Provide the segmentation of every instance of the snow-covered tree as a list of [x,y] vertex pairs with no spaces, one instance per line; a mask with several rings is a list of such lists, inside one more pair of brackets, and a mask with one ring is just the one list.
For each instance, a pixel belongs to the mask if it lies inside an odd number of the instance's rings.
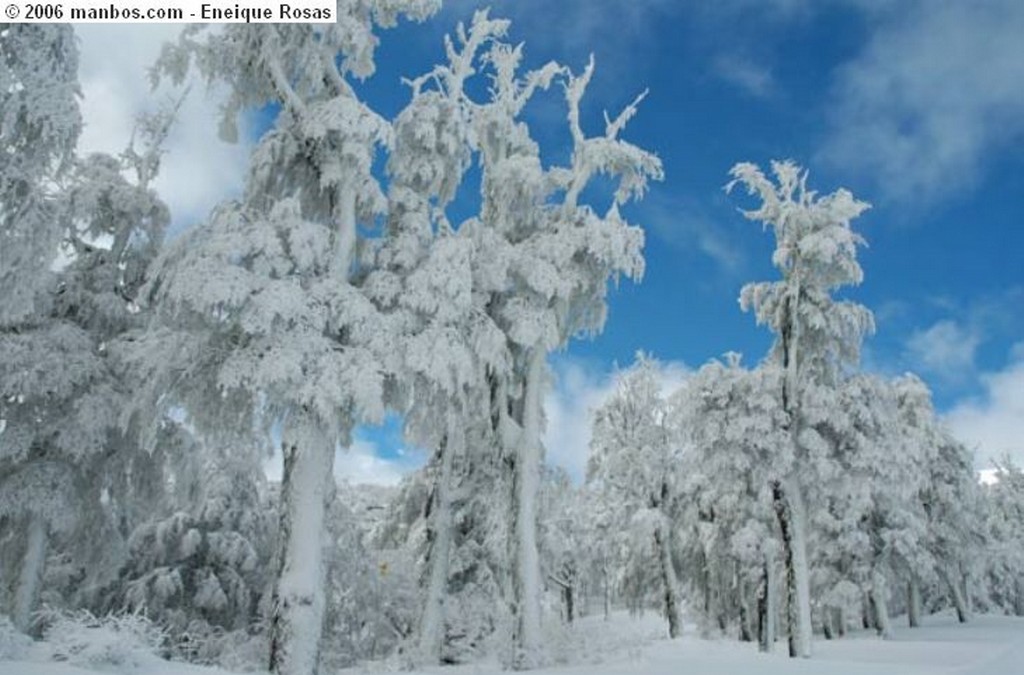
[[569,476],[564,470],[553,468],[545,472],[541,490],[540,535],[541,566],[546,584],[560,598],[563,618],[568,624],[573,622],[584,613],[585,590],[584,586],[587,567],[585,537],[593,534],[586,529],[587,522],[583,493],[573,485]]
[[[643,194],[649,178],[661,178],[661,164],[655,156],[619,138],[619,134],[636,111],[635,101],[613,120],[606,118],[605,135],[588,138],[581,128],[580,103],[593,72],[593,60],[580,76],[569,75],[565,87],[573,149],[571,166],[543,169],[538,147],[519,118],[527,101],[539,86],[546,86],[557,70],[552,65],[517,78],[522,49],[498,43],[488,54],[496,75],[490,101],[477,109],[474,125],[482,165],[480,217],[461,226],[478,246],[480,292],[485,308],[508,337],[512,359],[512,377],[496,377],[499,448],[509,467],[513,537],[511,552],[516,667],[528,667],[538,663],[540,642],[540,575],[536,536],[537,516],[536,499],[540,481],[542,412],[541,407],[547,353],[578,334],[599,331],[605,321],[607,281],[622,274],[636,278],[642,273],[642,231],[620,217],[619,206]],[[601,172],[619,179],[617,188],[604,215],[578,200],[592,178]]]
[[[0,328],[0,415],[3,441],[0,445],[0,496],[21,495],[3,506],[4,525],[23,532],[24,556],[17,586],[15,618],[24,629],[38,599],[51,537],[58,535],[65,563],[76,570],[79,602],[118,566],[119,536],[110,506],[112,498],[127,500],[136,480],[122,480],[137,447],[130,433],[119,425],[119,413],[130,393],[117,346],[140,320],[135,299],[143,274],[160,241],[168,218],[167,210],[149,187],[157,171],[161,145],[174,118],[173,110],[143,117],[129,149],[119,158],[96,154],[83,159],[71,155],[79,124],[75,95],[76,59],[70,28],[18,24],[4,29],[4,154],[12,156],[0,206],[3,216],[3,254],[12,256],[4,268],[3,324]],[[42,494],[23,492],[34,485]]]
[[[4,160],[0,170],[0,350],[4,355],[0,368],[0,532],[4,537],[4,571],[18,570],[13,579],[4,574],[3,607],[19,629],[25,630],[38,600],[51,529],[70,515],[63,501],[71,477],[59,464],[44,461],[42,443],[58,430],[51,427],[52,398],[72,399],[76,376],[87,381],[100,367],[95,359],[78,359],[54,373],[43,367],[67,346],[73,353],[88,352],[88,341],[74,330],[48,331],[55,279],[49,268],[57,255],[64,220],[57,182],[73,163],[73,152],[82,123],[77,102],[77,51],[71,26],[6,24],[0,29],[0,150]],[[41,342],[39,333],[52,338]]]
[[827,444],[814,429],[815,423],[831,414],[826,402],[835,400],[834,394],[846,368],[857,363],[862,336],[873,328],[871,312],[856,303],[834,300],[832,294],[841,287],[860,283],[864,275],[856,259],[856,248],[864,240],[850,228],[850,221],[869,207],[843,188],[822,198],[806,186],[807,173],[791,162],[772,162],[773,181],[752,164],[736,164],[727,190],[740,183],[762,201],[759,208],[743,212],[746,217],[771,228],[777,242],[772,261],[782,274],[781,281],[749,284],[741,292],[741,307],[754,311],[759,324],[767,325],[776,336],[769,358],[785,371],[780,393],[794,458],[787,473],[769,478],[784,547],[791,656],[808,657],[811,652],[811,600],[807,548],[806,491],[817,483],[818,463],[827,460]]
[[[593,65],[580,77],[569,76],[555,63],[521,75],[522,49],[502,42],[510,24],[479,12],[446,43],[449,62],[412,82],[414,99],[397,123],[395,155],[389,163],[389,240],[382,249],[383,268],[369,275],[366,285],[377,302],[418,323],[404,346],[406,383],[420,393],[410,400],[411,430],[433,428],[429,445],[439,448],[431,530],[431,565],[420,645],[428,660],[435,660],[443,624],[441,592],[452,547],[445,522],[453,518],[451,491],[452,467],[459,448],[474,448],[466,460],[475,479],[491,477],[495,494],[507,495],[508,523],[509,604],[513,618],[513,662],[518,668],[538,663],[540,654],[540,573],[538,553],[536,497],[541,475],[541,406],[546,354],[580,332],[599,330],[604,320],[606,285],[610,276],[640,274],[642,232],[619,218],[617,206],[642,193],[648,177],[660,177],[660,165],[654,156],[617,138],[635,107],[607,122],[605,136],[587,139],[581,130],[579,105]],[[564,77],[574,151],[571,166],[545,169],[539,149],[522,117],[533,94],[548,87],[556,77]],[[473,153],[481,165],[480,215],[452,227],[444,212]],[[620,183],[605,217],[577,201],[592,176],[604,172],[619,178]],[[479,72],[491,78],[490,94],[480,101],[466,80]],[[452,415],[463,420],[463,429],[441,421]],[[504,467],[505,475],[490,473],[487,465]],[[480,440],[467,446],[462,436]]]
[[446,641],[446,611],[454,533],[456,469],[479,460],[472,455],[482,449],[467,447],[467,421],[489,414],[479,409],[486,398],[484,372],[507,369],[508,356],[503,333],[474,303],[472,270],[473,244],[454,230],[445,213],[469,165],[471,154],[469,117],[463,87],[474,53],[458,53],[448,41],[450,62],[411,82],[412,99],[394,122],[394,140],[388,160],[388,211],[386,235],[377,252],[374,268],[363,286],[375,304],[402,326],[402,338],[396,346],[402,358],[398,408],[404,416],[407,439],[419,446],[437,449],[428,474],[433,481],[425,537],[424,603],[418,634],[419,658],[430,664],[452,658],[442,653]]
[[324,669],[350,667],[359,662],[386,657],[413,634],[419,609],[413,558],[402,548],[378,548],[375,539],[378,517],[382,517],[391,493],[376,494],[370,487],[341,484],[330,506],[330,517],[327,524],[328,540],[325,554],[327,571],[327,603],[324,644]]
[[[919,436],[901,415],[899,399],[900,383],[893,384],[876,376],[856,375],[843,382],[839,398],[839,413],[831,415],[829,425],[818,430],[832,445],[836,470],[828,481],[830,485],[828,503],[811,518],[821,534],[817,557],[827,558],[833,576],[824,594],[840,598],[842,584],[854,583],[865,591],[872,622],[882,637],[891,638],[892,631],[889,619],[889,581],[904,576],[920,563],[928,524],[919,499],[927,474],[920,469],[926,458]],[[841,603],[824,603],[822,621],[831,624],[835,619],[831,612],[843,609]]]
[[685,572],[696,590],[693,605],[702,609],[705,627],[715,624],[724,629],[729,621],[738,621],[740,636],[752,639],[757,634],[761,650],[771,650],[776,632],[778,539],[775,533],[769,486],[764,477],[784,474],[791,461],[785,429],[785,415],[777,395],[782,372],[769,362],[752,371],[741,368],[737,354],[729,354],[725,363],[712,362],[699,369],[671,399],[673,421],[686,444],[680,489],[680,519],[684,530]]
[[165,628],[185,651],[215,630],[240,630],[249,628],[257,618],[260,601],[268,589],[274,526],[264,478],[256,464],[244,461],[244,455],[206,451],[200,476],[188,490],[188,500],[176,500],[178,509],[170,513],[161,513],[136,527],[128,541],[128,559],[115,584],[115,609],[125,608],[145,614]]
[[987,568],[989,592],[993,604],[1008,613],[1024,617],[1024,471],[1007,458],[998,464],[995,482],[984,489],[987,507],[987,529],[989,540]]
[[926,545],[936,563],[935,571],[945,588],[961,623],[970,619],[972,598],[981,592],[982,559],[974,552],[985,549],[984,514],[983,496],[973,466],[973,458],[969,450],[945,429],[939,429],[935,443],[926,457],[927,479],[921,498],[928,522]]
[[639,550],[652,550],[661,589],[662,605],[668,624],[670,638],[678,637],[682,631],[679,584],[673,559],[674,541],[674,522],[679,506],[681,448],[673,435],[666,401],[660,390],[657,363],[641,353],[635,366],[620,375],[615,393],[595,413],[587,480],[619,511],[619,518],[637,533]]
[[5,330],[36,321],[49,311],[52,278],[50,267],[64,232],[58,195],[58,181],[73,166],[74,152],[81,126],[81,117],[78,106],[78,48],[70,25],[6,23],[0,30],[0,155],[4,157],[0,172],[0,326]]
[[[362,271],[357,223],[368,223],[388,205],[371,169],[378,151],[391,141],[391,126],[358,99],[351,80],[373,74],[374,26],[393,26],[400,14],[421,19],[437,8],[433,1],[369,2],[339,1],[337,23],[329,25],[238,25],[212,35],[192,26],[162,56],[162,70],[179,79],[193,62],[207,79],[224,79],[231,89],[221,129],[231,136],[243,108],[281,106],[273,128],[262,137],[253,154],[243,199],[219,207],[208,224],[192,229],[168,248],[157,263],[148,299],[159,306],[170,339],[186,345],[207,372],[192,372],[181,363],[166,367],[152,380],[165,389],[177,384],[178,399],[191,414],[214,408],[225,421],[249,430],[254,413],[266,427],[280,419],[285,462],[280,503],[278,567],[272,622],[270,666],[277,673],[309,673],[317,671],[324,607],[321,543],[326,502],[332,489],[334,452],[339,444],[347,446],[354,423],[383,418],[386,380],[398,370],[393,329],[356,285]],[[196,375],[190,384],[182,374]]]

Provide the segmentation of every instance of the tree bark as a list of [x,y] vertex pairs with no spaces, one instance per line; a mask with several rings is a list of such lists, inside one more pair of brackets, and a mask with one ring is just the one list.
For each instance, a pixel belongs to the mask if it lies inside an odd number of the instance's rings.
[[759,651],[764,652],[770,652],[772,647],[772,640],[769,634],[769,573],[767,559],[763,564],[762,573],[757,595],[757,630]]
[[574,587],[571,583],[563,588],[563,592],[566,611],[567,623],[572,624],[575,619],[575,602]]
[[784,487],[778,480],[772,483],[774,505],[782,536],[786,574],[787,622],[790,656],[806,658],[811,655],[811,623],[809,581],[802,496],[791,480]]
[[771,560],[765,555],[761,588],[758,605],[759,617],[759,650],[763,652],[772,652],[777,638],[777,626],[778,606],[777,587],[774,570],[774,566]]
[[49,536],[46,522],[40,515],[33,513],[29,519],[25,550],[22,561],[14,603],[12,619],[16,628],[27,633],[31,629],[32,614],[37,608],[44,573]]
[[515,621],[513,665],[514,669],[529,669],[538,666],[541,660],[540,607],[540,570],[537,540],[537,507],[536,502],[540,481],[541,457],[540,435],[543,376],[546,352],[539,343],[529,353],[523,405],[522,432],[515,463],[514,502],[513,507],[515,547],[513,584]]
[[317,672],[325,603],[324,592],[324,567],[322,557],[322,537],[326,505],[333,483],[334,442],[326,426],[311,410],[304,408],[294,411],[287,422],[283,436],[284,469],[281,488],[280,516],[281,520],[278,549],[278,570],[271,621],[270,670],[278,675],[311,675]]
[[670,538],[666,524],[662,521],[655,530],[654,537],[659,560],[663,586],[663,593],[665,613],[669,626],[669,636],[673,639],[680,636],[682,628],[678,598],[678,582],[672,560]]
[[460,445],[461,432],[457,427],[455,414],[449,413],[446,435],[442,440],[439,450],[441,455],[440,473],[437,479],[432,520],[433,535],[430,552],[430,567],[425,605],[420,628],[420,651],[425,664],[440,665],[445,634],[445,603],[449,573],[452,536],[451,493],[452,470],[455,454]]

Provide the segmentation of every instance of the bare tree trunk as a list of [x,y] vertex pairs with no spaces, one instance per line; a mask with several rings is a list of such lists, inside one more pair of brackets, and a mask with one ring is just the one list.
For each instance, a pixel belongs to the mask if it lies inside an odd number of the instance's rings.
[[538,666],[541,660],[540,607],[540,563],[536,537],[537,519],[536,498],[539,490],[541,462],[541,410],[545,352],[539,343],[533,347],[529,355],[526,383],[524,395],[522,433],[515,462],[514,517],[514,529],[515,543],[513,580],[515,620],[513,667],[517,669],[528,669]]
[[429,562],[430,567],[425,605],[420,627],[420,650],[424,663],[434,665],[440,664],[445,634],[445,602],[450,565],[450,555],[452,536],[451,489],[454,455],[461,446],[461,431],[457,427],[454,413],[448,413],[447,432],[440,445],[441,465],[435,488],[432,516],[432,537]]
[[663,594],[665,606],[665,613],[669,626],[669,634],[672,639],[679,637],[682,631],[682,626],[678,601],[678,582],[672,560],[671,541],[666,523],[662,522],[657,527],[654,534],[655,542],[659,558],[663,587]]
[[909,627],[916,628],[920,626],[921,598],[919,581],[916,575],[912,574],[908,582],[907,600],[908,612],[908,619]]
[[28,632],[31,628],[32,614],[37,609],[45,566],[49,535],[46,522],[40,515],[32,513],[29,518],[26,545],[19,576],[12,617],[15,627],[24,632]]
[[1016,593],[1015,600],[1015,606],[1014,608],[1016,616],[1024,616],[1024,578],[1018,577],[1015,586]]
[[270,670],[278,675],[310,675],[317,672],[324,613],[324,567],[322,557],[322,537],[326,503],[333,486],[333,467],[335,446],[326,425],[311,411],[304,407],[294,411],[287,422],[283,437],[284,471],[281,487],[278,561],[279,567],[275,588],[271,624]]

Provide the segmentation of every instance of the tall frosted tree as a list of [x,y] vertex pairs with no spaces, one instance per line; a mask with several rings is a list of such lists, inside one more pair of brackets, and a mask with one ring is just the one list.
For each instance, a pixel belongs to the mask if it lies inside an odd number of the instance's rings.
[[[423,149],[396,164],[395,180],[390,186],[391,264],[399,268],[416,257],[416,240],[435,227],[438,234],[431,246],[440,255],[448,286],[431,291],[433,298],[417,310],[437,314],[432,327],[416,340],[435,339],[446,318],[430,306],[461,285],[462,261],[469,261],[469,306],[460,311],[458,301],[444,312],[462,311],[464,316],[445,329],[455,350],[465,345],[483,357],[471,363],[474,380],[442,390],[469,420],[466,429],[494,449],[506,471],[492,488],[508,496],[510,609],[513,617],[513,666],[534,666],[540,659],[540,569],[537,542],[537,497],[541,472],[542,397],[547,353],[578,333],[599,330],[604,320],[607,281],[618,274],[638,276],[642,270],[642,232],[619,217],[618,206],[643,193],[647,179],[662,175],[658,158],[617,138],[636,107],[607,122],[604,136],[587,138],[580,125],[580,102],[594,67],[575,77],[554,63],[521,74],[522,49],[502,42],[510,24],[478,11],[471,24],[446,43],[449,63],[414,81],[414,101],[409,110],[416,114],[405,126]],[[558,79],[564,79],[573,152],[571,165],[546,169],[523,115],[533,95]],[[479,160],[481,175],[480,213],[453,228],[442,211],[459,180],[468,157],[457,150],[463,142]],[[444,537],[437,537],[421,646],[432,660],[439,640],[439,588],[443,581]],[[580,202],[580,194],[598,172],[618,177],[619,185],[604,216]],[[433,372],[414,363],[411,368],[438,383],[453,382],[442,363],[445,352],[432,350]],[[440,454],[437,519],[442,520],[450,466],[444,453]],[[480,71],[491,78],[490,93],[479,100],[467,80]],[[445,434],[446,448],[458,447],[451,433]],[[442,534],[447,526],[437,522],[435,531]]]
[[769,358],[785,371],[780,393],[794,459],[787,470],[768,478],[783,542],[786,576],[790,656],[809,657],[811,649],[810,573],[807,556],[806,493],[816,482],[817,462],[827,456],[827,443],[814,428],[820,417],[830,412],[817,402],[832,399],[846,368],[858,362],[862,337],[874,327],[870,311],[855,303],[833,299],[833,293],[842,287],[860,283],[864,275],[856,258],[856,249],[864,240],[850,228],[850,222],[869,207],[843,188],[823,197],[806,187],[807,173],[791,161],[772,162],[773,181],[754,164],[742,163],[733,167],[727,190],[741,184],[762,202],[759,208],[743,212],[745,216],[771,229],[777,244],[772,260],[783,277],[778,281],[749,284],[742,289],[740,300],[743,310],[753,310],[759,324],[766,325],[776,336]]
[[191,385],[169,366],[154,381],[166,387],[174,382],[188,411],[218,410],[220,422],[248,427],[254,414],[266,427],[280,419],[285,464],[281,490],[278,565],[271,623],[270,667],[275,673],[316,673],[324,612],[322,537],[326,501],[333,487],[333,461],[337,445],[348,445],[354,423],[381,419],[384,410],[386,378],[397,369],[389,325],[358,287],[360,248],[357,225],[386,210],[386,199],[371,170],[375,157],[391,140],[391,126],[358,99],[350,80],[373,74],[374,27],[394,25],[400,14],[422,19],[436,9],[436,2],[412,0],[405,2],[339,2],[337,24],[233,26],[213,35],[191,27],[162,55],[163,70],[180,79],[193,62],[208,79],[224,79],[231,88],[221,129],[230,136],[242,109],[281,106],[273,128],[262,137],[253,154],[243,198],[218,208],[210,222],[183,235],[159,258],[148,298],[159,306],[171,341],[186,345],[204,366]]
[[[0,342],[4,356],[0,369],[0,488],[0,525],[25,531],[21,560],[8,569],[20,569],[12,601],[6,603],[17,628],[26,629],[38,598],[50,531],[62,506],[44,499],[35,506],[21,491],[31,485],[45,492],[48,474],[66,475],[57,467],[32,461],[42,453],[39,417],[42,411],[49,417],[52,396],[71,397],[73,385],[58,388],[40,368],[46,348],[39,349],[39,334],[47,335],[56,277],[49,269],[57,254],[62,234],[62,203],[55,184],[73,164],[73,152],[82,123],[77,102],[77,51],[71,26],[4,24],[0,31],[0,152],[5,159],[0,167]],[[85,342],[80,334],[56,335],[49,346],[56,347],[69,342],[81,347]],[[81,376],[96,371],[97,363],[87,358],[77,363]]]
[[72,154],[80,124],[76,100],[77,56],[70,27],[16,24],[2,29],[3,70],[0,77],[4,164],[0,172],[0,254],[3,258],[0,299],[0,435],[0,527],[22,532],[22,550],[12,612],[19,627],[26,628],[39,598],[47,555],[54,537],[87,573],[83,586],[93,586],[117,564],[118,538],[109,501],[127,499],[134,486],[118,478],[136,449],[131,436],[119,425],[119,412],[128,395],[117,345],[140,320],[135,300],[146,268],[162,238],[168,211],[148,186],[156,173],[161,144],[174,118],[173,110],[140,119],[135,141],[120,158],[97,154],[82,159]]
[[[619,138],[619,134],[636,111],[636,101],[614,119],[606,118],[605,135],[589,138],[582,129],[580,105],[594,68],[592,60],[580,75],[566,75],[565,94],[573,151],[570,166],[544,169],[538,147],[519,118],[530,95],[554,76],[554,66],[516,77],[522,50],[498,43],[488,55],[496,74],[491,101],[477,109],[474,124],[482,166],[480,218],[463,225],[480,250],[479,287],[488,312],[506,334],[512,358],[511,376],[494,380],[498,446],[509,467],[512,532],[510,548],[514,626],[514,666],[527,669],[540,661],[540,576],[537,537],[537,503],[542,457],[542,408],[547,354],[579,334],[600,331],[606,316],[607,282],[622,275],[637,278],[643,273],[642,230],[621,218],[618,207],[642,195],[650,178],[661,179],[661,165],[657,157]],[[580,200],[591,179],[602,173],[613,176],[619,183],[603,213]]]
[[[481,417],[479,409],[487,394],[481,390],[484,371],[503,371],[508,365],[503,333],[474,303],[472,267],[475,248],[449,222],[447,212],[471,160],[470,119],[463,87],[471,72],[473,53],[458,52],[449,37],[447,42],[449,62],[410,82],[413,97],[394,122],[394,139],[386,168],[389,176],[387,230],[364,288],[376,304],[403,326],[403,336],[397,347],[402,356],[399,407],[405,418],[406,436],[417,445],[436,449],[429,474],[433,482],[428,510],[424,599],[418,634],[418,657],[427,663],[441,663],[446,631],[450,565],[454,544],[455,467],[467,465],[475,449],[467,447],[468,420]],[[461,23],[458,33],[466,38]]]

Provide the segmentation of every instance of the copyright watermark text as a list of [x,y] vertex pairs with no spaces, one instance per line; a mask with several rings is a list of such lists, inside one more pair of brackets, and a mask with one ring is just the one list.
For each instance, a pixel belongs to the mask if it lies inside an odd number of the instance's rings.
[[54,2],[14,1],[0,2],[4,7],[4,17],[11,22],[26,23],[56,23],[71,22],[94,23],[289,23],[307,22],[332,23],[336,21],[336,4],[330,0],[290,0],[286,2],[270,2],[255,0],[248,3],[230,2],[207,2],[200,0],[78,0]]

